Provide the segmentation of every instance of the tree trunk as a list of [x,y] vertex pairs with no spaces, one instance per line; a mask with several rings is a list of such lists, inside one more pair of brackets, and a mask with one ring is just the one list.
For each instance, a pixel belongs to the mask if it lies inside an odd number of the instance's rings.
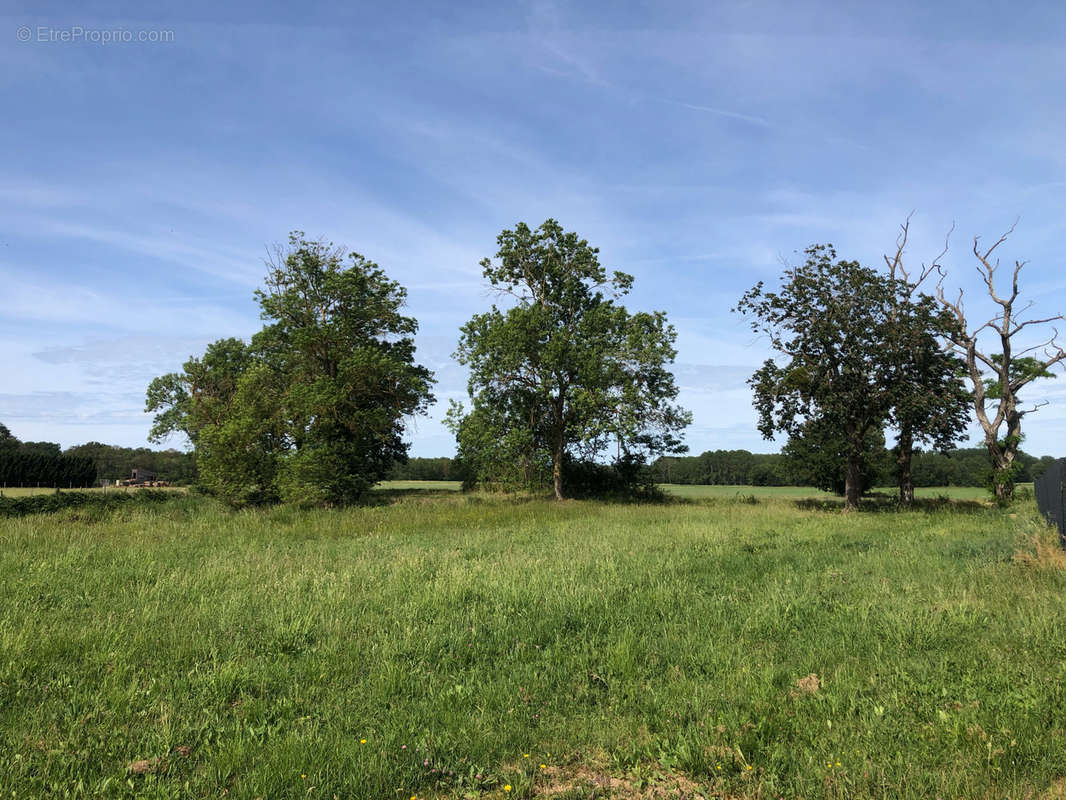
[[558,434],[553,451],[553,479],[554,499],[561,500],[565,499],[563,491],[562,469],[563,457],[563,448],[562,435]]
[[913,437],[910,426],[905,425],[901,430],[898,442],[898,453],[897,457],[898,473],[899,501],[902,506],[912,506],[914,501],[914,488],[912,475]]
[[994,499],[998,504],[1005,505],[1013,501],[1014,496],[1013,463],[1015,454],[1009,446],[1005,448],[1001,447],[997,444],[990,444],[988,448],[992,462],[993,473],[992,478]]
[[853,511],[859,508],[861,496],[861,465],[858,459],[855,455],[849,455],[845,468],[845,511]]
[[563,488],[562,466],[563,466],[565,443],[565,432],[563,399],[560,395],[555,401],[555,425],[552,458],[553,462],[553,481],[554,499],[559,500],[565,499]]

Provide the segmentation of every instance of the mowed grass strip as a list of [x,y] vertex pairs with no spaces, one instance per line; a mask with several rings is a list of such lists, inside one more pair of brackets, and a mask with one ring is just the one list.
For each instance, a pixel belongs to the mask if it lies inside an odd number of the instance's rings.
[[[967,505],[934,511],[842,515],[781,498],[752,503],[727,499],[645,506],[490,498],[457,494],[405,495],[392,504],[342,511],[227,512],[197,497],[80,522],[74,514],[0,521],[0,797],[538,797],[589,765],[639,786],[658,772],[686,776],[708,792],[741,797],[1022,797],[1045,792],[1066,770],[1066,583],[1063,571],[1015,555],[1042,529],[1034,509],[1003,511]],[[574,784],[561,797],[609,796]]]

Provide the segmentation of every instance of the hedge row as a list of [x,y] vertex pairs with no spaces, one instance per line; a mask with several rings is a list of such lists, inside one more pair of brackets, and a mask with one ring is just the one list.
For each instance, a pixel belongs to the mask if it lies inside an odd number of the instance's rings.
[[113,491],[100,492],[78,491],[67,491],[33,495],[22,497],[0,497],[0,517],[17,517],[32,514],[57,512],[62,510],[83,508],[94,510],[106,510],[130,506],[154,504],[174,499],[175,493],[161,490],[139,489],[131,492]]

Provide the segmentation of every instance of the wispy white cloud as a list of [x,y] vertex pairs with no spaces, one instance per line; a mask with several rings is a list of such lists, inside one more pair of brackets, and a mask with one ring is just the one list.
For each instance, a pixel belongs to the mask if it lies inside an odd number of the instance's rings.
[[662,102],[722,117],[739,120],[763,127],[771,127],[771,122],[762,117],[725,109],[685,102],[663,99]]

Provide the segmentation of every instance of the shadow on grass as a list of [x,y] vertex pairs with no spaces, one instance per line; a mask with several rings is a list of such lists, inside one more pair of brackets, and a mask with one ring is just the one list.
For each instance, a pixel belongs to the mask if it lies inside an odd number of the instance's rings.
[[[955,499],[943,496],[932,498],[915,498],[912,505],[908,507],[902,506],[897,497],[881,493],[875,493],[862,497],[859,513],[881,513],[910,512],[935,513],[946,511],[968,514],[976,514],[988,511],[991,507],[988,503],[976,500]],[[796,507],[806,510],[830,512],[842,512],[844,505],[843,498],[804,498],[793,501]]]
[[366,493],[358,505],[365,506],[387,506],[406,499],[418,498],[429,499],[451,499],[468,496],[468,493],[449,489],[443,489],[428,487],[411,487],[409,488],[377,488]]
[[[553,495],[544,493],[441,489],[430,487],[406,487],[402,488],[377,488],[367,494],[359,506],[384,506],[407,500],[449,500],[472,504],[506,503],[513,504],[524,504],[537,501],[553,501]],[[622,505],[672,505],[691,502],[686,498],[680,498],[661,491],[630,495],[608,494],[601,496],[584,496],[567,498],[561,503],[597,502]]]
[[697,497],[666,494],[660,502],[665,505],[721,506],[744,505],[760,505],[761,503],[786,499],[772,496],[759,497],[753,494],[745,494],[739,492],[733,495],[728,495]]

